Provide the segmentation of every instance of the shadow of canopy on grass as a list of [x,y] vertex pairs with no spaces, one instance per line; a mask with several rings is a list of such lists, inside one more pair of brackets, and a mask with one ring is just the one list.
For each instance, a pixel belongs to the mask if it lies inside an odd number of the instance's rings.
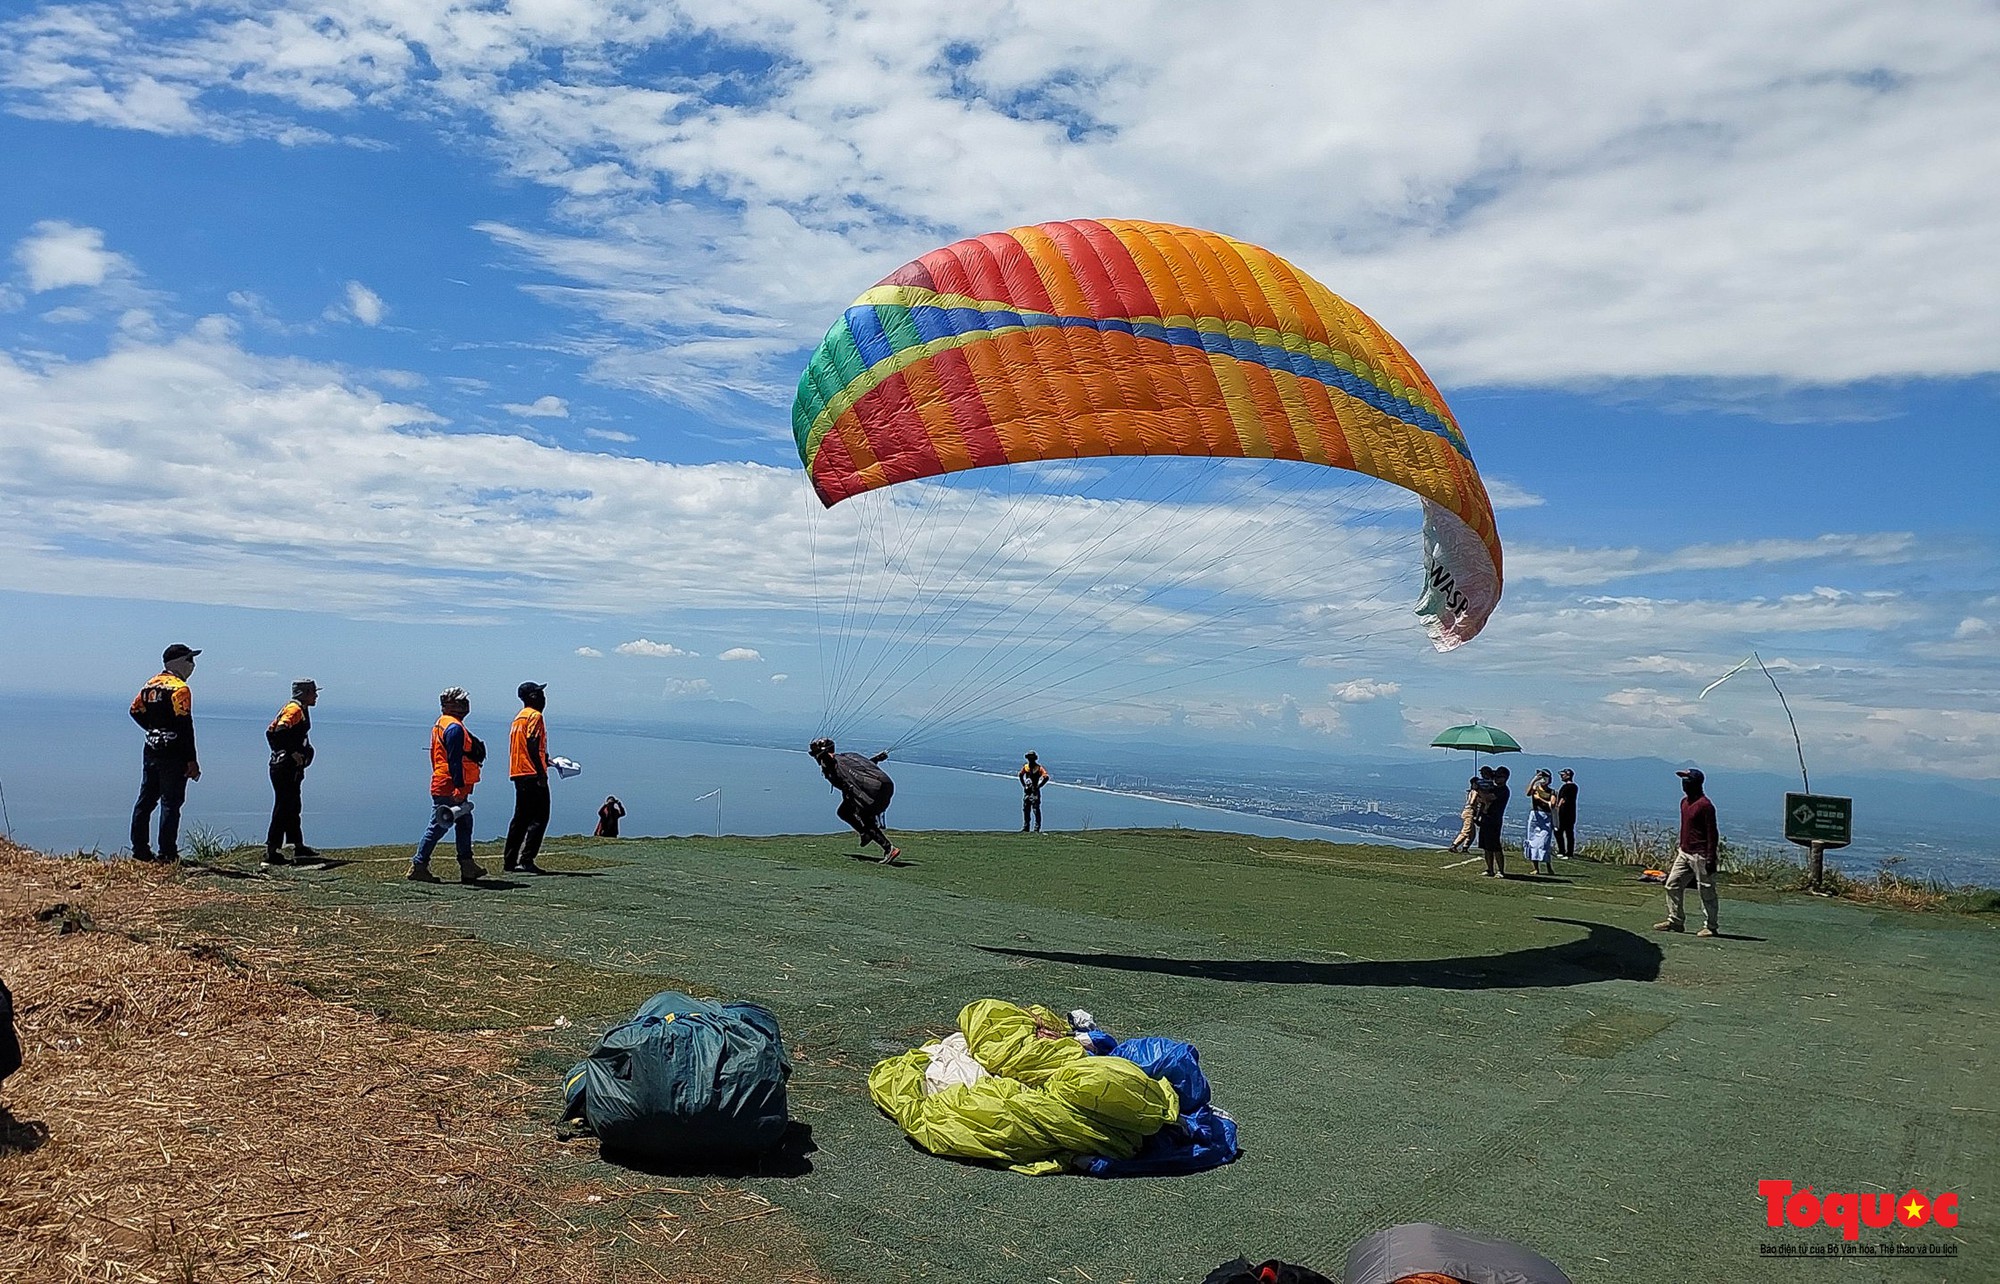
[[1424,960],[1334,962],[1290,960],[1220,960],[1180,959],[1109,953],[1084,953],[991,946],[978,947],[989,953],[1068,964],[1231,982],[1476,990],[1510,988],[1552,988],[1621,980],[1652,982],[1658,978],[1664,954],[1658,943],[1627,930],[1603,924],[1556,918],[1537,918],[1541,922],[1584,928],[1587,934],[1579,940],[1488,955]]

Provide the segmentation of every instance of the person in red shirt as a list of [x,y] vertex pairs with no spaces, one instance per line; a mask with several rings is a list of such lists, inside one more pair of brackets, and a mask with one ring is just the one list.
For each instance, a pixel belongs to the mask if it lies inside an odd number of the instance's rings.
[[1698,888],[1704,915],[1704,926],[1695,935],[1712,938],[1719,934],[1716,870],[1719,853],[1719,833],[1714,805],[1704,794],[1705,775],[1698,767],[1677,771],[1683,787],[1678,851],[1666,879],[1668,918],[1654,926],[1656,931],[1684,931],[1684,890],[1691,883]]

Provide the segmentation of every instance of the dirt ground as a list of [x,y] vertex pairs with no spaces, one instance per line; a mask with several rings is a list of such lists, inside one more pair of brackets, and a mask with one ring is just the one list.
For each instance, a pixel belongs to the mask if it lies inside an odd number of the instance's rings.
[[518,1073],[536,1032],[416,1030],[315,996],[287,980],[316,961],[266,941],[241,947],[187,931],[181,917],[206,903],[253,899],[155,866],[46,858],[0,843],[0,975],[13,991],[26,1066],[0,1088],[0,1278],[43,1281],[497,1281],[762,1280],[817,1284],[825,1279],[767,1200],[720,1180],[651,1177],[598,1163],[594,1141],[558,1142],[549,1124],[545,1086]]

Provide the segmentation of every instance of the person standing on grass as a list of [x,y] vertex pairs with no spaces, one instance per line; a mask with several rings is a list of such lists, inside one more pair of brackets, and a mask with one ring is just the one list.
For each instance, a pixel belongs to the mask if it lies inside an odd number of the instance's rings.
[[523,704],[510,726],[510,777],[515,789],[515,807],[506,838],[503,856],[503,870],[538,874],[543,872],[536,861],[549,820],[551,807],[547,733],[544,711],[546,706],[546,684],[522,682],[516,691]]
[[1715,808],[1704,792],[1705,775],[1698,767],[1677,771],[1683,787],[1679,844],[1666,880],[1668,918],[1654,926],[1656,931],[1684,931],[1684,890],[1691,883],[1698,888],[1704,914],[1704,925],[1695,935],[1702,937],[1719,936],[1716,876],[1720,840]]
[[1028,751],[1025,755],[1025,761],[1017,775],[1024,791],[1022,832],[1030,832],[1030,818],[1033,831],[1038,832],[1042,829],[1041,802],[1041,792],[1051,775],[1039,764],[1036,752]]
[[439,696],[441,713],[431,733],[431,780],[432,820],[413,857],[407,877],[412,881],[436,883],[440,880],[430,871],[429,860],[445,832],[455,829],[457,858],[461,883],[476,883],[487,872],[473,860],[473,817],[471,794],[480,777],[486,748],[463,724],[470,711],[469,697],[463,688],[451,687]]
[[1478,844],[1485,863],[1484,876],[1505,878],[1503,838],[1505,812],[1511,795],[1507,783],[1509,769],[1503,766],[1492,769],[1491,784],[1485,792],[1484,805],[1478,820]]
[[1531,804],[1524,853],[1536,874],[1552,874],[1552,852],[1554,832],[1554,809],[1557,800],[1549,772],[1545,769],[1538,769],[1528,789],[1528,796]]
[[304,843],[302,836],[302,780],[315,755],[310,738],[311,723],[309,710],[317,704],[318,689],[313,679],[298,679],[291,684],[290,698],[267,727],[266,736],[270,751],[269,774],[274,794],[263,865],[270,866],[289,863],[280,848],[289,840],[297,862],[314,861],[319,854]]
[[1476,839],[1479,818],[1481,814],[1492,771],[1491,767],[1481,767],[1476,775],[1470,778],[1464,806],[1461,813],[1462,825],[1460,833],[1449,846],[1447,850],[1455,853],[1470,850]]
[[[200,780],[192,716],[192,694],[188,682],[200,651],[175,643],[163,651],[163,670],[142,687],[130,705],[130,716],[146,733],[142,761],[142,786],[131,817],[131,849],[134,860],[177,864],[180,818],[188,783]],[[149,833],[155,808],[160,812],[158,849],[151,844]]]
[[1575,857],[1575,827],[1578,790],[1572,769],[1565,768],[1560,771],[1560,784],[1556,791],[1557,799],[1554,817],[1556,854],[1561,858],[1570,859]]
[[622,802],[614,796],[608,796],[598,812],[598,823],[594,836],[614,838],[619,837],[620,820],[625,816],[626,810]]

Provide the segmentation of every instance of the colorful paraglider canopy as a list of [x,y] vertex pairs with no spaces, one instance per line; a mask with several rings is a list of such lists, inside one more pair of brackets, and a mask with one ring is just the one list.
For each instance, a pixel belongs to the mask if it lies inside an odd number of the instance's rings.
[[801,377],[792,416],[799,453],[818,496],[827,505],[878,487],[955,471],[1034,461],[1127,455],[1168,455],[1284,459],[1354,470],[1410,490],[1423,499],[1425,568],[1419,612],[1441,650],[1477,635],[1501,596],[1501,551],[1489,497],[1450,409],[1416,360],[1372,319],[1276,254],[1216,233],[1129,220],[1072,220],[1017,228],[953,243],[906,264],[856,300],[827,334]]

